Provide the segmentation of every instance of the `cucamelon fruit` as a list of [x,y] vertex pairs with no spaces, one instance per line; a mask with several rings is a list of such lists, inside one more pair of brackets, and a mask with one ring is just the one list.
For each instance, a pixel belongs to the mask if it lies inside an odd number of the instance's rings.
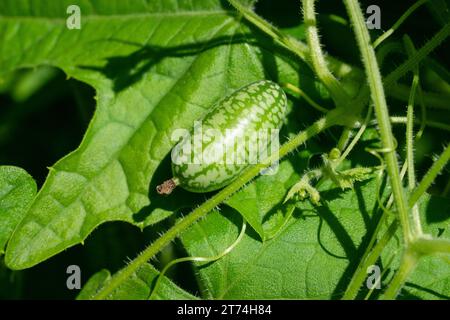
[[216,190],[225,186],[235,179],[247,166],[261,160],[267,155],[270,147],[274,145],[275,138],[278,147],[278,131],[281,127],[285,116],[287,101],[284,93],[280,86],[271,81],[263,80],[245,86],[237,90],[214,105],[201,121],[196,122],[190,132],[182,137],[181,141],[172,149],[172,169],[173,177],[157,187],[157,193],[162,194],[170,194],[177,185],[191,192],[207,192]]

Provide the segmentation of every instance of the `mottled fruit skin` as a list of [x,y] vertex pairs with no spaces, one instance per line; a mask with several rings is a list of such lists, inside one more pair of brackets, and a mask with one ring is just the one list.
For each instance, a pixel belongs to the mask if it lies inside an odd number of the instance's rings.
[[[280,129],[286,114],[287,100],[283,90],[274,82],[262,80],[243,87],[217,103],[191,131],[189,136],[184,137],[173,149],[172,158],[172,171],[178,185],[191,192],[207,192],[219,189],[233,181],[250,163],[230,163],[225,161],[225,157],[236,157],[249,156],[249,150],[245,147],[245,154],[232,154],[236,152],[233,138],[241,135],[267,131],[271,129]],[[198,148],[199,144],[194,142],[194,132],[198,132],[198,125],[201,125],[202,134],[200,144],[202,148]],[[215,154],[217,161],[195,162],[193,157],[201,158]],[[210,128],[221,132],[220,139],[212,138],[207,134]],[[187,144],[193,147],[191,152],[187,152]],[[266,150],[270,144],[270,140],[265,146]],[[228,153],[225,156],[225,149]]]

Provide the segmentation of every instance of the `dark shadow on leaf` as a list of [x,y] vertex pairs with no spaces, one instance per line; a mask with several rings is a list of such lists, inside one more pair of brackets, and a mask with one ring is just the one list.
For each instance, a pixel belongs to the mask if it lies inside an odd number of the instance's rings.
[[[275,57],[273,53],[266,50],[262,50],[262,63],[264,67],[265,77],[266,79],[270,79],[273,81],[278,83],[279,79],[278,70]],[[273,39],[268,39],[268,47],[274,47],[275,43]]]
[[[225,216],[234,224],[239,228],[243,227],[242,226],[242,221],[240,222],[238,221],[238,217],[235,217],[236,214],[244,219],[244,216],[237,210],[226,204],[222,204],[220,208],[221,208],[221,213]],[[261,242],[261,238],[259,234],[253,229],[249,223],[247,223],[247,225],[246,234],[253,239],[259,242]]]
[[323,219],[320,215],[319,217],[319,224],[318,228],[317,233],[318,242],[321,248],[328,254],[333,257],[340,259],[347,259],[347,257],[345,256],[340,256],[337,254],[335,254],[326,248],[326,247],[321,240],[321,234],[323,223]]
[[[293,217],[298,218],[306,219],[307,218],[318,218],[319,222],[317,230],[317,241],[319,245],[325,253],[335,258],[340,259],[347,259],[347,257],[345,256],[341,256],[335,253],[334,253],[329,249],[327,247],[322,240],[321,235],[323,224],[323,218],[319,215],[317,213],[316,209],[305,209],[307,210],[302,210],[297,214],[293,214]],[[308,201],[310,200],[305,200]]]
[[[143,45],[122,39],[106,39],[97,41],[114,41],[121,44],[137,47],[136,51],[124,56],[117,56],[107,57],[105,65],[101,67],[84,65],[78,67],[100,72],[113,81],[114,92],[119,92],[139,81],[154,66],[165,58],[172,57],[181,57],[197,55],[208,50],[218,47],[245,43],[249,45],[258,47],[261,53],[262,60],[265,76],[272,80],[277,81],[279,77],[275,56],[280,57],[287,63],[299,70],[302,75],[300,84],[305,90],[317,91],[312,80],[316,78],[308,66],[285,48],[277,44],[270,38],[250,24],[243,21],[251,29],[251,33],[237,33],[233,35],[216,37],[207,41],[183,44],[174,46]],[[155,189],[157,185],[171,177],[170,157],[168,154],[155,171],[150,183],[149,196],[151,203],[133,216],[136,221],[143,221],[157,208],[169,211],[176,211],[182,208],[190,208],[207,200],[214,193],[196,194],[185,191],[181,188],[177,188],[169,197],[163,197],[156,193]]]
[[[365,198],[360,187],[354,189],[358,201],[358,205],[367,230],[368,230],[368,234],[369,233],[375,230],[376,226],[373,219],[376,218],[377,212],[379,212],[379,206],[377,205],[370,209],[371,210],[370,215],[368,210]],[[379,197],[383,202],[384,196],[383,198],[383,193],[385,190],[387,180],[384,178],[380,185],[380,193]],[[370,180],[366,180],[357,184],[360,186],[362,186],[370,182]]]
[[380,165],[379,159],[369,153],[366,149],[374,149],[381,148],[380,140],[377,138],[365,138],[363,134],[363,136],[356,145],[352,151],[349,159],[351,162],[351,167],[355,167],[359,166],[370,167]]
[[[220,212],[223,216],[227,218],[236,228],[238,230],[237,233],[238,234],[241,232],[244,218],[238,211],[232,208],[227,206],[223,206]],[[248,236],[256,240],[257,241],[261,241],[259,236],[247,223],[247,227],[245,233]],[[217,260],[204,263],[202,263],[197,267],[199,270],[207,267],[218,261],[227,257],[227,254],[221,258]],[[229,246],[238,238],[236,234],[236,239],[230,240],[231,241],[223,246],[225,247],[221,250],[225,250]],[[222,252],[216,252],[216,254],[220,254]]]
[[291,52],[282,46],[274,42],[274,40],[263,33],[258,29],[244,20],[242,23],[247,25],[251,32],[243,32],[225,36],[219,36],[206,41],[199,41],[192,43],[187,43],[173,46],[145,45],[123,39],[114,39],[96,40],[99,41],[107,41],[116,42],[124,45],[135,46],[137,50],[128,55],[107,57],[105,65],[101,67],[97,66],[80,65],[79,68],[101,72],[114,83],[114,91],[119,92],[139,81],[152,67],[167,57],[178,57],[193,56],[217,47],[238,44],[246,44],[258,47],[261,51],[262,57],[262,61],[266,78],[277,82],[279,77],[275,57],[283,58],[284,61],[302,73],[300,86],[314,97],[317,91],[312,80],[316,78],[307,65]]
[[405,299],[409,300],[411,299],[416,300],[421,298],[409,292],[408,289],[409,288],[420,290],[435,296],[436,298],[446,300],[450,300],[450,295],[448,295],[442,294],[433,290],[413,283],[407,282],[406,281],[405,286],[399,296],[400,299]]
[[125,56],[115,56],[106,58],[106,63],[103,67],[93,66],[79,66],[80,68],[102,72],[108,78],[113,80],[115,92],[119,92],[137,82],[155,65],[160,62],[165,58],[170,57],[182,57],[195,55],[213,48],[225,45],[244,43],[251,41],[251,35],[239,34],[231,36],[223,36],[217,37],[208,41],[198,42],[172,46],[145,45],[120,39],[109,39],[104,41],[116,42],[120,44],[129,45],[139,48],[132,53]]
[[[335,235],[341,246],[345,252],[346,258],[350,257],[355,254],[356,249],[354,244],[346,229],[328,206],[327,203],[316,208],[318,214],[320,218],[324,220]],[[333,198],[338,197],[341,190],[336,188],[337,189],[331,189],[330,191],[321,193],[323,199],[329,199],[327,196],[331,194]]]
[[369,227],[370,223],[370,216],[369,216],[365,201],[364,197],[360,188],[355,188],[354,191],[357,199],[360,212],[364,221],[364,223],[366,227],[366,229]]
[[[357,195],[358,199],[358,203],[360,208],[357,214],[362,214],[366,228],[366,234],[362,237],[361,242],[358,247],[354,250],[352,255],[348,255],[349,264],[343,273],[334,291],[334,293],[344,292],[347,287],[352,276],[356,271],[356,270],[361,258],[366,250],[372,236],[375,231],[378,224],[382,215],[382,211],[376,201],[374,205],[369,214],[368,209],[364,201],[364,197],[362,197],[362,193],[360,189],[363,184],[369,183],[369,181],[359,182],[360,183],[355,184],[355,191]],[[384,190],[384,183],[383,185],[380,190]]]
[[[381,216],[381,212],[376,202],[369,215],[368,209],[363,199],[359,199],[362,197],[361,187],[369,182],[368,180],[367,181],[355,183],[354,192],[357,194],[359,210],[355,210],[355,214],[361,214],[365,223],[367,231],[365,235],[361,240],[361,244],[357,247],[347,231],[330,209],[325,205],[318,207],[317,211],[320,217],[327,223],[329,227],[334,233],[337,239],[345,252],[346,257],[349,261],[349,264],[336,286],[332,296],[336,296],[345,291],[348,284],[357,267],[359,260],[365,251],[370,241],[371,236]],[[322,191],[321,194],[324,199],[329,201],[339,196],[343,192],[339,189],[335,188],[328,191]]]

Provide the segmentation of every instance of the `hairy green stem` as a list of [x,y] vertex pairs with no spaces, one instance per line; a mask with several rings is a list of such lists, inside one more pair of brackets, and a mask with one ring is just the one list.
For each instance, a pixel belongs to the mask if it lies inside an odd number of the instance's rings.
[[278,153],[274,153],[261,162],[248,168],[235,180],[230,184],[176,223],[176,224],[149,246],[125,267],[113,276],[99,291],[92,299],[105,299],[127,279],[133,275],[138,269],[153,257],[169,243],[186,230],[199,219],[205,216],[221,203],[249,182],[261,172],[261,170],[268,168],[269,166],[297,148],[309,139],[330,127],[340,123],[345,115],[343,109],[336,109],[331,111],[323,118],[317,121],[309,127],[281,146]]
[[[432,127],[437,129],[441,129],[446,131],[450,131],[450,125],[434,121],[427,119],[425,122],[427,126]],[[405,124],[407,123],[407,119],[406,117],[398,116],[392,116],[391,115],[390,120],[392,124]],[[414,119],[414,124],[418,125],[422,125],[422,120]]]
[[377,278],[374,286],[371,288],[369,290],[364,298],[364,300],[369,300],[375,289],[377,289],[377,286],[375,285],[380,285],[381,287],[381,282],[385,275],[390,271],[390,267],[395,259],[395,258],[397,251],[394,251],[390,256],[386,263],[384,264],[384,268],[380,275]]
[[346,103],[348,103],[349,98],[342,86],[329,70],[323,54],[319,38],[314,4],[315,0],[302,0],[303,7],[304,23],[306,26],[306,35],[307,41],[310,51],[309,57],[312,62],[313,67],[318,77],[321,81],[326,86],[337,105],[342,106]]
[[[413,132],[414,122],[414,103],[416,92],[419,82],[418,67],[414,68],[414,72],[409,99],[407,107],[406,139],[406,158],[408,170],[408,186],[409,190],[414,189],[416,182],[414,164],[414,136]],[[413,45],[409,37],[405,37],[404,39],[406,50],[410,55],[414,53]]]
[[163,269],[159,274],[152,291],[149,296],[148,300],[152,300],[155,296],[157,292],[158,287],[163,277],[170,268],[175,265],[179,263],[186,262],[213,262],[222,258],[228,254],[238,245],[245,235],[246,227],[247,226],[245,220],[243,220],[241,230],[237,238],[233,243],[220,253],[213,256],[207,257],[200,256],[192,257],[191,256],[175,259],[169,262]]
[[[426,106],[430,108],[441,109],[446,110],[450,110],[450,106],[449,102],[450,100],[450,96],[445,94],[441,94],[430,92],[423,91],[423,101]],[[402,84],[394,84],[387,88],[386,90],[389,95],[397,99],[404,101],[408,101],[409,96],[410,88]]]
[[[384,87],[388,89],[397,84],[395,83],[408,72],[412,70],[416,67],[418,63],[424,59],[437,47],[450,35],[450,21],[437,33],[429,40],[418,50],[408,59],[383,79]],[[354,101],[355,105],[365,104],[366,99],[369,95],[370,91],[368,86],[363,86],[358,95]],[[368,46],[371,44],[368,42],[363,45]],[[409,89],[407,89],[407,96],[409,96]],[[356,73],[356,67],[355,70]]]
[[386,39],[397,30],[404,21],[418,8],[423,4],[429,0],[420,0],[415,3],[402,14],[401,16],[394,24],[391,28],[376,39],[373,43],[373,47],[376,48],[380,43]]
[[[415,169],[414,162],[414,136],[413,132],[414,124],[414,103],[415,97],[419,84],[419,67],[417,66],[413,71],[413,78],[410,95],[407,108],[406,140],[406,160],[408,172],[408,188],[410,191],[414,189],[416,185]],[[420,217],[418,205],[416,203],[412,208],[412,217],[413,227],[415,228],[414,232],[415,236],[419,236],[423,233],[420,221]],[[404,38],[404,42],[406,50],[409,56],[413,55],[415,51],[414,45],[409,37],[405,34]]]
[[[297,56],[306,63],[310,64],[310,60],[307,58],[309,54],[309,49],[306,44],[292,37],[284,35],[276,28],[249,9],[235,0],[228,0],[231,5],[237,10],[252,24],[272,38],[279,44]],[[385,86],[389,94],[389,88],[394,85],[401,77],[416,66],[418,62],[426,58],[435,48],[441,44],[450,33],[450,23],[447,23],[443,28],[430,39],[424,46],[420,48],[414,56],[410,58],[388,75],[384,80]],[[339,77],[343,78],[349,76],[359,78],[361,71],[359,68],[346,64],[330,56],[326,56],[326,59],[331,68]],[[364,103],[369,93],[368,89],[362,89],[355,101],[355,105],[365,104]],[[434,106],[435,97],[424,98],[426,102],[430,102],[430,106]],[[439,101],[436,105],[443,105]]]
[[[244,6],[236,0],[227,0],[238,12],[244,16],[244,18],[264,33],[270,37],[278,44],[292,53],[306,63],[313,69],[313,67],[309,58],[310,50],[305,43],[291,36],[283,34],[275,27],[256,14],[249,8]],[[359,78],[361,71],[360,69],[349,65],[329,55],[325,57],[331,70],[340,78],[348,77],[353,78]]]
[[408,249],[404,253],[401,261],[400,266],[382,297],[382,299],[389,300],[395,299],[400,292],[409,275],[413,271],[417,264],[419,257],[414,250]]
[[343,161],[353,149],[354,148],[366,129],[373,112],[373,108],[372,105],[370,105],[367,112],[366,117],[365,119],[355,136],[347,147],[342,153],[338,161],[338,163],[342,163]]
[[250,22],[256,26],[262,31],[268,35],[278,43],[292,52],[296,55],[300,57],[304,61],[308,61],[307,57],[309,53],[309,49],[306,44],[291,37],[287,36],[282,33],[276,28],[253,12],[250,8],[248,8],[243,5],[238,1],[234,0],[228,0],[228,2]]
[[[410,58],[384,78],[384,84],[387,89],[392,85],[396,83],[399,79],[409,71],[413,69],[418,63],[424,59],[437,47],[450,35],[450,22],[448,22],[429,40],[419,49]],[[369,44],[366,45],[369,46]]]
[[418,238],[413,242],[411,247],[417,252],[422,255],[441,254],[441,253],[446,254],[450,254],[450,240],[446,239],[436,239]]
[[353,134],[352,128],[348,127],[344,127],[344,128],[339,139],[337,144],[337,148],[342,152],[343,152],[351,138],[352,138]]
[[[369,262],[378,260],[382,252],[383,244],[374,245],[378,239],[379,232],[391,213],[389,210],[393,203],[393,196],[391,194],[385,207],[381,204],[381,200],[379,200],[380,205],[383,210],[383,212],[374,230],[370,241],[349,284],[345,293],[343,299],[353,299],[357,296],[359,289],[367,275],[366,269],[370,266]],[[398,226],[398,222],[395,220],[389,225],[388,229],[380,241],[387,243],[393,237]],[[406,174],[407,166],[406,161],[401,169],[400,176],[402,180]],[[376,252],[372,252],[373,249]]]
[[323,113],[327,113],[329,110],[321,106],[310,97],[302,90],[298,87],[290,83],[286,83],[282,86],[289,90],[297,94],[301,97],[305,99],[305,101],[309,103],[312,107],[319,111]]
[[442,193],[442,196],[445,197],[450,196],[450,179],[448,179],[447,185],[445,187]]
[[[381,254],[382,251],[394,235],[397,229],[398,225],[397,220],[394,220],[389,226],[387,230],[382,237],[378,243],[373,247],[369,244],[370,246],[361,260],[361,262],[354,274],[350,282],[342,299],[345,300],[352,300],[356,298],[359,292],[361,285],[367,277],[367,270],[370,266],[375,264]],[[387,215],[383,214],[378,225],[382,225],[381,224],[386,216]],[[375,235],[378,230],[375,230]]]
[[362,55],[371,94],[372,100],[374,104],[375,112],[378,122],[381,139],[383,147],[386,151],[384,155],[386,167],[393,192],[396,206],[404,235],[405,241],[409,241],[411,236],[408,218],[408,208],[406,198],[401,181],[395,151],[396,144],[392,133],[387,104],[384,93],[383,85],[381,76],[374,50],[371,44],[369,33],[366,27],[364,18],[357,0],[344,0],[347,10],[353,25],[359,47]]

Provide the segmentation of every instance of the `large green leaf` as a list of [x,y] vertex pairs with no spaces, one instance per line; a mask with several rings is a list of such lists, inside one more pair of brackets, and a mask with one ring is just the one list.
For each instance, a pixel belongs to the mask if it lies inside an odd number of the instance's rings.
[[[309,159],[315,154],[320,154],[328,152],[327,146],[321,145],[314,140],[308,142],[308,148],[288,156],[270,169],[266,174],[259,177],[225,201],[227,205],[235,209],[242,215],[263,241],[272,237],[279,231],[289,217],[293,210],[293,206],[286,206],[282,204],[290,187],[299,180],[301,175],[305,173],[309,165]],[[291,137],[303,129],[299,124],[308,117],[307,108],[302,108],[298,105],[294,105],[289,118],[280,133],[281,137]]]
[[15,228],[25,215],[28,208],[36,193],[36,184],[33,178],[24,170],[20,168],[11,166],[0,166],[0,250],[0,254],[4,254],[4,249],[7,242],[11,236]]
[[244,216],[247,221],[259,235],[262,240],[270,238],[272,234],[276,233],[283,223],[285,217],[288,217],[293,208],[291,207],[280,206],[284,199],[289,188],[299,178],[290,161],[282,161],[276,169],[276,174],[262,176],[226,201],[228,205],[235,209]]
[[428,300],[441,299],[450,300],[450,264],[449,257],[427,256],[420,260],[418,265],[405,284],[399,297],[401,299],[421,299]]
[[[179,208],[192,205],[193,201],[183,193],[174,195],[170,201],[157,197],[153,187],[170,176],[168,168],[168,154],[174,143],[170,138],[174,129],[191,127],[194,120],[202,116],[214,102],[233,90],[249,82],[266,77],[281,81],[302,82],[313,87],[313,77],[307,68],[300,66],[302,77],[298,78],[297,70],[255,43],[248,28],[219,1],[180,1],[154,0],[149,2],[95,1],[55,1],[50,4],[46,1],[10,1],[0,2],[0,40],[2,44],[0,58],[0,74],[17,68],[49,64],[60,68],[70,76],[92,85],[96,90],[97,107],[95,115],[79,148],[52,166],[46,181],[11,241],[6,253],[6,262],[10,268],[19,269],[30,267],[75,244],[82,242],[93,229],[105,221],[122,220],[142,227],[161,220]],[[68,30],[65,25],[67,5],[76,3],[81,7],[82,26],[80,30]]]
[[[246,236],[232,252],[218,261],[204,265],[197,265],[199,279],[204,289],[203,295],[207,298],[232,299],[319,299],[339,298],[345,290],[366,247],[370,235],[380,214],[376,200],[376,182],[372,180],[364,183],[358,183],[353,190],[341,191],[324,184],[321,194],[324,205],[315,208],[306,201],[301,203],[290,221],[275,237],[262,243],[254,233],[248,232]],[[194,256],[214,256],[222,251],[236,238],[240,228],[241,220],[233,209],[224,209],[220,214],[215,212],[194,226],[181,238],[189,253]],[[447,260],[443,265],[440,261],[426,259],[410,280],[417,292],[418,286],[443,293],[448,292],[450,271]],[[435,236],[441,226],[429,224],[429,229]],[[429,273],[435,267],[439,267],[434,271],[438,278]]]

